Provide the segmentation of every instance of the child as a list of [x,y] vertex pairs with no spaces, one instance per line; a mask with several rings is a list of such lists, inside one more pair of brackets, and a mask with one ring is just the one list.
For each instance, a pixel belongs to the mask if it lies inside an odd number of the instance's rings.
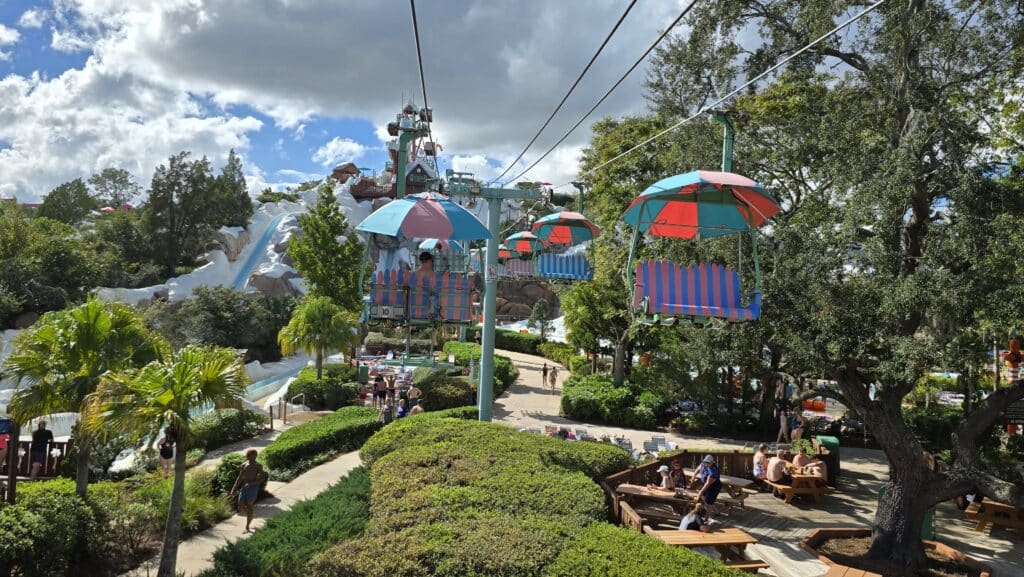
[[703,503],[698,502],[688,514],[682,518],[679,526],[679,530],[691,530],[705,532],[709,532],[710,528],[706,523],[706,516]]

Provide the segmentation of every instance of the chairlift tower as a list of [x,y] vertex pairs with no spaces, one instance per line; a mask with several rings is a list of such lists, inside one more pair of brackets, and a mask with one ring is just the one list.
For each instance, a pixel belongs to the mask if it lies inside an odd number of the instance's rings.
[[500,222],[502,200],[536,200],[542,197],[542,191],[535,189],[493,188],[482,186],[474,179],[472,173],[456,172],[450,169],[446,171],[448,193],[452,196],[477,197],[487,201],[488,211],[487,226],[492,236],[487,240],[485,261],[482,267],[484,275],[484,304],[483,308],[484,320],[481,343],[480,374],[477,400],[480,421],[491,422],[492,416],[494,366],[498,248],[501,239]]
[[397,136],[398,144],[395,175],[397,186],[396,199],[404,198],[406,187],[406,169],[408,161],[408,147],[410,142],[429,135],[428,123],[430,116],[429,108],[417,112],[411,105],[407,105],[400,114],[396,115],[396,121],[387,124],[387,132],[393,137]]

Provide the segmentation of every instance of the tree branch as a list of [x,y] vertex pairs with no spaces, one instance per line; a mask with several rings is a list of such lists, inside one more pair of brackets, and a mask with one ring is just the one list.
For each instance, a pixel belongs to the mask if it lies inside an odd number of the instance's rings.
[[978,468],[979,458],[976,442],[977,438],[992,427],[999,418],[1006,406],[1012,403],[1024,398],[1024,380],[1017,380],[1012,385],[994,392],[979,404],[975,410],[962,421],[953,434],[953,442],[956,453],[956,462],[968,468]]

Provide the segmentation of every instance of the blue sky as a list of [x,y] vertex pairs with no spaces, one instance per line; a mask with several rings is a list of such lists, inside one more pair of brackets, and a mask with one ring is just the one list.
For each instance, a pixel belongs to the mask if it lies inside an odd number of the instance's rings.
[[[327,173],[337,162],[352,161],[359,166],[381,169],[386,158],[383,129],[406,97],[422,103],[407,3],[347,0],[0,0],[0,196],[36,200],[60,183],[115,165],[130,170],[145,187],[157,165],[182,149],[209,156],[218,166],[232,147],[242,156],[253,193],[266,185],[279,189]],[[440,164],[491,178],[517,155],[590,56],[625,5],[620,0],[591,0],[583,12],[575,4],[532,0],[453,0],[442,3],[423,3],[418,12],[435,137],[444,148]],[[519,169],[533,162],[621,73],[679,10],[684,0],[639,3],[549,129],[519,163]],[[555,183],[572,180],[589,134],[586,125],[526,177]],[[644,111],[641,70],[625,83],[599,110],[599,115],[616,116]]]

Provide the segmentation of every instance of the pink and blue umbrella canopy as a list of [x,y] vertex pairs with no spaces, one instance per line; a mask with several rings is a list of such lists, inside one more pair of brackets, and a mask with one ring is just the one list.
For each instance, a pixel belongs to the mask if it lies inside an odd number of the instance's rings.
[[548,244],[557,244],[574,245],[591,240],[600,235],[602,231],[581,213],[572,211],[562,211],[544,216],[539,219],[532,225],[531,229],[540,240]]
[[445,239],[439,239],[433,238],[422,241],[419,245],[419,250],[424,251],[440,251],[460,253],[464,252],[463,246],[458,242]]
[[746,177],[732,173],[712,171],[693,171],[663,179],[650,186],[635,199],[623,216],[626,223],[654,236],[690,239],[727,235],[762,226],[780,211],[778,202],[758,183]]
[[487,228],[471,213],[443,195],[431,191],[407,196],[393,201],[375,211],[355,228],[360,231],[395,237],[417,238],[428,238],[450,240],[473,240],[490,239],[492,236]]
[[543,250],[545,247],[544,243],[532,233],[528,231],[524,231],[513,234],[506,238],[504,244],[510,250],[521,254],[525,254]]

